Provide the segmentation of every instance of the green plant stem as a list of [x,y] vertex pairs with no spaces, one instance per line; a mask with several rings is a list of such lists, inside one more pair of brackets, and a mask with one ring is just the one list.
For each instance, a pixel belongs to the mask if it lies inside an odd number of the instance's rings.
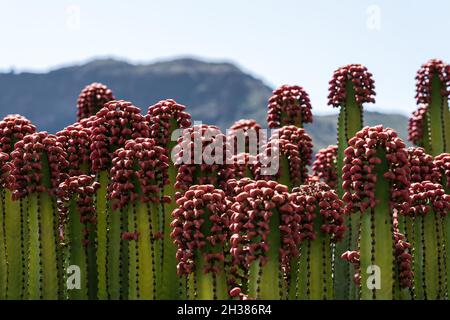
[[108,285],[109,299],[115,300],[119,300],[121,297],[121,247],[121,214],[122,214],[120,210],[110,210],[108,217],[108,229],[107,242],[108,240],[107,249],[107,259]]
[[[355,92],[351,81],[346,82],[346,102],[340,107],[340,111],[338,119],[338,149],[336,161],[336,170],[338,178],[337,189],[337,193],[341,199],[344,193],[342,187],[342,169],[344,162],[344,151],[348,146],[348,140],[353,137],[356,133],[362,129],[363,123],[363,107],[357,103],[355,97]],[[354,229],[355,225],[359,225],[359,217],[352,216],[346,217],[345,222],[347,230],[343,240],[334,246],[335,266],[334,282],[335,298],[340,300],[347,299],[355,299],[356,288],[350,268],[350,264],[340,258],[342,254],[348,250],[352,250],[356,248],[356,240],[355,233],[358,233],[358,229]],[[355,221],[351,220],[355,217]]]
[[[434,74],[431,80],[431,102],[428,107],[428,111],[430,118],[430,136],[431,150],[426,151],[434,156],[435,156],[449,150],[449,145],[450,141],[446,141],[448,134],[446,131],[450,130],[450,127],[448,128],[445,127],[446,123],[448,120],[448,104],[447,107],[444,103],[443,98],[441,93],[442,89],[442,84],[437,74]],[[443,110],[445,106],[447,110]]]
[[41,289],[42,291],[42,278],[41,274],[43,273],[41,239],[41,227],[39,202],[38,193],[35,193],[28,196],[28,206],[29,228],[29,239],[28,268],[28,295],[29,299],[34,300],[40,299],[42,296]]
[[[128,257],[129,261],[128,276],[128,285],[129,283],[128,292],[128,298],[131,300],[135,300],[139,299],[139,284],[138,269],[139,259],[137,241],[129,241],[128,248]],[[128,210],[128,232],[133,232],[137,229],[136,220],[136,209],[134,205],[129,205]]]
[[5,221],[4,223],[5,215],[5,190],[0,188],[0,247],[0,300],[5,300],[7,291],[7,271],[8,273],[7,266],[6,246],[5,229]]
[[97,258],[98,290],[98,299],[103,300],[108,299],[107,276],[107,243],[108,237],[107,232],[108,228],[107,224],[108,210],[108,204],[106,200],[107,190],[109,183],[109,179],[108,172],[105,170],[99,173],[98,180],[100,187],[96,193],[97,228],[96,230],[97,240]]

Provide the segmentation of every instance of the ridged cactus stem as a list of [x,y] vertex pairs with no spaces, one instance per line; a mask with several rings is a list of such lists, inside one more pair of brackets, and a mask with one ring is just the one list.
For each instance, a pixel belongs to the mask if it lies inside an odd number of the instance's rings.
[[442,90],[445,90],[437,74],[433,74],[431,81],[431,102],[428,107],[429,111],[428,122],[430,135],[430,144],[431,150],[427,151],[431,154],[435,156],[445,152],[450,152],[450,112],[448,104],[448,98],[442,96]]
[[5,300],[7,291],[7,263],[6,248],[5,227],[4,221],[5,217],[5,190],[0,187],[0,300]]
[[96,193],[97,226],[96,227],[97,244],[96,255],[97,266],[98,284],[98,299],[105,300],[109,298],[107,284],[107,249],[108,237],[107,233],[108,227],[107,223],[108,219],[108,212],[107,191],[110,181],[108,173],[106,170],[102,170],[98,175],[97,181],[101,184]]

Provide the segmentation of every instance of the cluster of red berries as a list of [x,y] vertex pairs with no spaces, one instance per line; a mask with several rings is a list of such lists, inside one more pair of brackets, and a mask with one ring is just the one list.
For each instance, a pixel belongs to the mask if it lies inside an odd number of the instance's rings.
[[[250,153],[255,156],[259,151],[262,144],[266,138],[262,130],[262,126],[252,119],[242,119],[237,121],[229,128],[227,132],[227,136],[229,143],[233,146],[234,150],[234,154],[245,153]],[[240,145],[243,141],[245,145]]]
[[69,165],[68,172],[69,176],[75,176],[80,175],[84,173],[82,169],[83,165],[88,165],[90,160],[90,140],[91,132],[90,128],[84,126],[79,123],[76,123],[67,127],[63,130],[56,133],[57,139],[63,146],[68,156]]
[[[377,203],[375,196],[375,187],[378,177],[376,170],[376,166],[382,163],[381,157],[385,157],[387,162],[388,170],[382,175],[390,182],[391,206],[400,212],[406,214],[409,206],[409,195],[410,173],[408,154],[404,142],[398,137],[396,132],[391,129],[384,129],[382,125],[373,127],[365,127],[349,140],[349,146],[344,152],[345,156],[343,169],[343,188],[346,192],[342,198],[346,204],[345,211],[350,212],[359,211],[364,212],[368,207],[373,208]],[[381,155],[379,150],[383,150]]]
[[335,71],[332,79],[329,83],[329,87],[328,104],[334,107],[338,107],[346,103],[347,93],[349,88],[347,86],[352,84],[355,96],[354,97],[358,105],[362,105],[364,103],[375,103],[375,87],[372,75],[365,66],[358,64],[351,64],[340,68]]
[[9,156],[9,155],[3,152],[0,152],[0,188],[3,188],[7,186],[7,177],[10,171]]
[[289,257],[298,256],[298,245],[300,241],[300,237],[298,230],[300,219],[299,215],[295,212],[293,206],[288,200],[288,188],[275,181],[268,181],[262,180],[254,181],[247,178],[239,180],[232,179],[228,181],[228,194],[233,195],[229,204],[230,230],[231,235],[230,240],[230,250],[233,260],[233,264],[241,266],[247,269],[253,261],[259,260],[263,266],[268,260],[267,253],[269,249],[268,237],[270,232],[275,232],[275,230],[270,230],[270,223],[276,209],[279,213],[279,230],[281,234],[280,261],[282,267],[286,268],[290,260]]
[[248,173],[253,177],[256,173],[256,167],[258,159],[257,156],[252,155],[248,153],[238,153],[232,157],[234,173],[233,172],[233,177],[237,179],[238,179],[246,177]]
[[445,188],[449,189],[450,187],[450,154],[448,153],[444,153],[435,157],[435,161],[434,161],[436,169],[439,172],[440,176],[440,180],[441,180],[444,187]]
[[408,152],[411,171],[411,183],[417,182],[421,182],[426,180],[436,182],[439,180],[439,173],[435,165],[433,156],[427,154],[423,148],[419,147],[411,147],[407,149]]
[[176,179],[175,188],[185,191],[191,186],[195,184],[205,185],[210,184],[222,187],[227,180],[232,177],[234,170],[232,162],[232,155],[225,136],[218,127],[209,125],[197,125],[183,130],[182,136],[178,139],[178,143],[174,148],[175,160],[174,162],[178,169],[178,173]]
[[424,130],[426,118],[426,114],[428,109],[426,104],[419,104],[418,109],[413,112],[411,117],[408,123],[408,140],[412,142],[413,144],[418,145],[422,145],[422,140],[424,136]]
[[314,225],[316,216],[317,208],[321,216],[320,223],[321,223],[320,230],[325,234],[330,236],[332,242],[338,242],[343,238],[345,230],[343,211],[343,203],[333,189],[325,183],[321,182],[317,182],[303,185],[293,189],[291,194],[289,195],[289,199],[296,212],[299,212],[301,216],[301,226],[299,231],[301,240],[308,239],[315,240],[317,235],[314,229]]
[[81,92],[79,96],[77,101],[78,117],[78,122],[80,120],[96,114],[102,107],[103,109],[104,104],[115,99],[111,90],[107,86],[100,83],[93,83],[86,86]]
[[416,78],[416,98],[418,103],[427,104],[431,104],[431,99],[432,81],[434,76],[438,77],[442,85],[441,89],[441,93],[442,97],[449,97],[450,93],[450,66],[442,61],[437,59],[430,59],[427,63],[423,64],[417,73]]
[[294,85],[295,86],[283,85],[272,92],[274,94],[269,98],[268,105],[268,114],[267,119],[269,128],[277,128],[284,125],[293,125],[300,126],[304,123],[310,123],[313,121],[311,107],[310,99],[303,87]]
[[79,175],[70,177],[60,184],[57,193],[57,203],[60,219],[59,233],[60,241],[64,242],[64,227],[67,220],[70,203],[71,200],[76,199],[76,204],[78,213],[80,216],[80,222],[84,224],[83,234],[84,236],[82,240],[84,246],[88,246],[89,244],[88,236],[90,231],[87,224],[89,223],[95,225],[96,223],[96,210],[94,202],[94,195],[101,185],[95,181],[94,177],[86,175]]
[[219,189],[215,189],[213,185],[196,185],[189,188],[176,202],[178,208],[173,211],[172,215],[174,219],[171,224],[172,230],[171,235],[177,248],[176,257],[179,262],[177,268],[177,274],[182,275],[191,273],[196,270],[195,260],[198,258],[204,259],[205,265],[203,272],[208,273],[215,273],[222,271],[219,262],[224,262],[224,252],[223,247],[227,238],[228,223],[226,199],[224,191]]
[[415,216],[424,216],[433,210],[443,216],[446,216],[450,210],[450,195],[446,194],[443,188],[440,184],[429,181],[424,181],[420,182],[416,182],[411,184],[410,188],[411,206],[409,210],[409,214]]
[[[111,183],[108,188],[109,194],[109,198],[112,202],[113,209],[121,209],[131,202],[138,200],[145,202],[152,202],[157,203],[161,201],[160,191],[168,182],[168,159],[165,149],[157,145],[154,139],[148,138],[138,138],[134,140],[128,140],[123,148],[116,150],[112,162],[112,167],[110,171]],[[134,185],[138,182],[139,186]]]
[[150,133],[149,126],[143,115],[140,113],[140,109],[136,107],[130,102],[121,100],[108,102],[104,106],[89,123],[91,130],[91,144],[90,148],[91,152],[90,156],[92,173],[96,173],[102,170],[108,169],[111,164],[114,151],[124,146],[126,141],[130,139],[145,138],[149,137]]
[[316,159],[313,163],[312,168],[314,175],[324,182],[328,184],[333,189],[337,187],[338,180],[336,166],[336,160],[338,148],[336,145],[331,145],[326,148],[319,150],[316,155]]
[[150,125],[151,137],[155,139],[160,146],[166,146],[171,138],[171,131],[177,129],[182,129],[190,127],[191,123],[191,115],[185,111],[186,107],[184,105],[178,104],[174,99],[166,99],[168,100],[163,100],[148,108],[148,113],[146,117],[147,120]]
[[358,251],[346,251],[341,255],[341,259],[342,259],[352,264],[354,269],[354,282],[358,285],[362,284],[361,283],[361,278],[360,257],[360,252]]
[[23,139],[26,135],[36,133],[36,128],[29,120],[24,117],[20,115],[14,115],[7,115],[4,119],[0,121],[0,152],[3,152],[9,154],[13,151],[15,143]]
[[43,132],[39,132],[25,136],[21,141],[15,143],[15,148],[11,155],[12,159],[11,182],[11,186],[13,190],[13,198],[18,199],[35,192],[42,192],[49,191],[52,195],[58,187],[60,182],[66,178],[66,170],[68,166],[67,155],[62,145],[57,140],[56,136]]
[[405,240],[404,235],[396,231],[394,233],[394,244],[395,251],[394,253],[398,269],[400,287],[405,288],[411,288],[413,281],[412,260],[412,256],[410,253],[411,244]]

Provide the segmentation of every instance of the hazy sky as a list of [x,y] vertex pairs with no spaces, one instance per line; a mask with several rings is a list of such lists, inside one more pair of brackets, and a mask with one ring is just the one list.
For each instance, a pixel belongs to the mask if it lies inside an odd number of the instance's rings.
[[414,94],[414,76],[421,64],[430,58],[440,58],[450,63],[449,18],[450,0],[371,0],[308,1],[292,0],[179,0],[115,1],[109,0],[73,1],[26,1],[18,0],[10,1],[0,0],[0,71],[9,71],[12,67],[17,71],[27,70],[44,71],[66,64],[107,56],[125,59],[131,62],[150,62],[182,56],[191,56],[213,61],[230,61],[263,80],[272,87],[286,83],[302,85],[310,93],[315,113],[330,112],[331,108],[326,105],[328,82],[334,69],[347,63],[363,63],[374,74],[377,90],[377,104],[369,109],[409,114],[415,107]]

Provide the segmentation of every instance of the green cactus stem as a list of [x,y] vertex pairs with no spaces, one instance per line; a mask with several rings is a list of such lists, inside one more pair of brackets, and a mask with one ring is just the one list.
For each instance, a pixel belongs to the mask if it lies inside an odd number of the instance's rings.
[[300,238],[301,236],[300,257],[292,259],[289,286],[289,299],[298,299],[303,300],[310,299],[314,300],[325,299],[333,299],[334,295],[332,269],[332,258],[331,243],[342,240],[344,233],[344,219],[342,213],[342,204],[334,190],[324,183],[315,182],[294,189],[289,198],[295,210],[300,211]]
[[441,60],[433,59],[422,65],[416,76],[417,83],[416,86],[416,98],[419,105],[419,108],[413,115],[409,123],[409,137],[411,141],[425,148],[426,152],[434,156],[438,155],[444,152],[450,152],[450,113],[448,101],[450,92],[448,88],[450,81],[450,66]]
[[120,216],[112,215],[110,206],[107,200],[108,188],[110,184],[109,171],[112,165],[114,151],[124,146],[127,140],[150,136],[150,130],[148,124],[138,108],[129,102],[121,100],[114,101],[107,102],[104,106],[89,123],[90,129],[90,148],[91,172],[97,175],[97,181],[101,184],[96,194],[97,222],[96,226],[97,246],[96,256],[98,280],[98,299],[108,299],[110,295],[109,289],[112,289],[112,298],[118,299],[118,292],[117,287],[120,276],[116,272],[120,266],[120,256],[115,250],[113,255],[108,255],[111,251],[110,244],[115,248],[120,240]]
[[[394,208],[401,214],[406,214],[409,206],[409,195],[410,173],[408,155],[403,142],[392,129],[385,129],[381,126],[371,127],[366,127],[349,140],[349,146],[345,151],[345,155],[343,171],[343,187],[346,191],[343,198],[346,205],[345,209],[348,214],[354,213],[362,216],[359,231],[359,240],[355,247],[359,249],[361,277],[359,289],[361,299],[393,299],[396,294],[397,280],[402,288],[411,286],[410,281],[409,256],[398,257],[396,245],[398,241],[397,223],[394,219]],[[396,265],[399,259],[408,260],[397,270]]]
[[[374,103],[375,88],[371,73],[364,66],[357,64],[352,64],[340,68],[335,71],[332,79],[329,84],[329,100],[328,104],[334,107],[339,107],[337,142],[338,147],[336,159],[337,185],[338,196],[343,197],[342,181],[342,170],[344,163],[344,151],[348,146],[348,141],[363,127],[363,103]],[[350,266],[339,258],[344,252],[355,245],[357,232],[360,222],[358,216],[349,216],[346,220],[346,227],[348,231],[342,242],[336,244],[335,251],[335,295],[337,299],[355,299],[356,295],[356,289],[350,275]]]
[[223,300],[228,298],[228,292],[225,265],[225,246],[228,234],[225,194],[222,190],[216,189],[211,185],[197,185],[189,188],[177,201],[178,208],[173,213],[174,217],[171,234],[177,247],[176,257],[178,261],[177,270],[180,277],[187,277],[190,285],[187,291],[190,299],[211,300]]
[[151,131],[151,135],[156,141],[158,145],[166,150],[168,157],[168,182],[162,191],[162,195],[164,198],[161,215],[161,223],[159,228],[163,238],[161,244],[160,253],[161,266],[161,280],[158,285],[157,292],[158,299],[179,299],[183,298],[184,294],[179,282],[176,269],[177,263],[175,256],[176,248],[170,236],[171,224],[173,220],[171,214],[177,206],[175,202],[176,198],[175,195],[177,191],[175,187],[178,171],[173,160],[173,151],[181,132],[177,132],[191,126],[191,115],[185,111],[187,107],[177,103],[175,100],[169,99],[161,101],[156,104],[149,107],[147,117]]

